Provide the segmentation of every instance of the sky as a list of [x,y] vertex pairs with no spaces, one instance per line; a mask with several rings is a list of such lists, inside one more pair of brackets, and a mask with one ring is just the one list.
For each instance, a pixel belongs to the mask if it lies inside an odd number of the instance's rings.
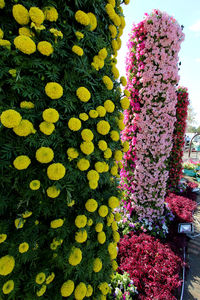
[[121,76],[126,75],[125,70],[125,58],[128,50],[127,45],[128,39],[133,23],[137,23],[143,20],[145,12],[149,13],[154,9],[158,9],[166,12],[177,20],[179,24],[184,26],[183,32],[185,33],[185,39],[181,45],[181,50],[179,53],[179,60],[181,64],[179,73],[180,77],[179,85],[183,86],[188,88],[190,103],[196,115],[194,126],[200,126],[200,94],[199,90],[200,86],[200,0],[169,0],[165,1],[161,0],[130,0],[129,5],[123,5],[126,24],[122,38],[122,46],[118,53],[118,57],[117,58],[118,62],[117,66]]

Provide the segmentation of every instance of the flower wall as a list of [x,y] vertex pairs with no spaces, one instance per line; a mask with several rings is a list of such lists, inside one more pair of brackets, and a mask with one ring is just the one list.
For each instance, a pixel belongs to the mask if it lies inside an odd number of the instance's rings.
[[187,115],[187,111],[189,103],[187,88],[183,87],[178,87],[177,92],[176,116],[176,121],[174,126],[173,141],[173,148],[172,148],[168,163],[169,174],[168,183],[167,181],[168,188],[176,188],[178,185],[182,175],[182,162],[183,152],[185,141],[185,135]]
[[146,15],[144,20],[138,24],[133,26],[128,44],[129,51],[126,62],[126,68],[128,80],[127,88],[130,93],[130,100],[131,104],[130,109],[125,112],[125,123],[126,127],[123,132],[123,140],[128,141],[130,146],[129,150],[124,157],[123,166],[121,173],[122,180],[121,185],[125,192],[125,202],[130,212],[133,210],[139,220],[146,218],[150,221],[156,220],[163,214],[164,206],[164,199],[168,174],[166,167],[166,163],[171,151],[173,135],[174,123],[176,119],[176,105],[177,99],[175,85],[179,82],[178,67],[178,53],[180,49],[180,45],[184,38],[181,28],[173,18],[155,9],[150,15]]
[[[116,221],[111,211],[119,204],[116,178],[118,170],[117,161],[122,160],[122,151],[128,151],[127,142],[122,147],[119,137],[123,124],[121,110],[129,108],[129,99],[121,94],[115,57],[121,45],[121,37],[125,24],[121,3],[128,4],[128,0],[123,1],[81,0],[64,2],[60,0],[24,1],[8,1],[0,0],[0,59],[1,63],[0,86],[0,112],[1,116],[0,139],[0,167],[1,171],[0,190],[0,299],[7,299],[34,299],[41,298],[58,300],[63,298],[76,299],[90,298],[105,299],[109,289],[110,276],[117,267],[115,259],[117,255],[116,244],[119,240]],[[126,85],[125,79],[121,78],[122,85]]]

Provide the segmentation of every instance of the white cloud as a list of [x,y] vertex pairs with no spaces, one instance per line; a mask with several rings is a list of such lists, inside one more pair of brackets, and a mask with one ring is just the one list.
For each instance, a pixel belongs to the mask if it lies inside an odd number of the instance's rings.
[[199,20],[188,28],[191,29],[189,30],[196,32],[200,32],[200,20]]
[[200,58],[196,58],[195,61],[199,63],[200,63]]

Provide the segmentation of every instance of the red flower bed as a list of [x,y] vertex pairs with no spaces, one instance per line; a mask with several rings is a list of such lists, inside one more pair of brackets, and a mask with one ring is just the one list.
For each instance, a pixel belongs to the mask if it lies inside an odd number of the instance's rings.
[[172,193],[169,193],[165,200],[168,204],[169,208],[171,209],[172,213],[180,219],[180,221],[188,222],[192,222],[193,220],[193,212],[196,208],[197,205],[196,202],[190,199],[180,196],[176,195]]
[[119,246],[118,259],[119,267],[118,271],[123,273],[124,271],[128,272],[139,292],[139,299],[144,300],[148,300],[152,299],[157,300],[175,300],[176,298],[173,294],[174,290],[178,288],[181,284],[179,277],[179,274],[181,267],[182,260],[171,250],[169,246],[161,243],[158,239],[143,233],[138,236],[132,232],[131,236],[124,236],[120,241]]

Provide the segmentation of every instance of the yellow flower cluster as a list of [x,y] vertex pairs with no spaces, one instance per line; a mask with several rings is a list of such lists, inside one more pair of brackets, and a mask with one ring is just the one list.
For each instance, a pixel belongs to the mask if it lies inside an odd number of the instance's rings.
[[71,280],[67,280],[69,281],[64,282],[61,288],[61,295],[64,297],[68,297],[73,293],[74,289],[75,286],[73,281]]
[[83,39],[84,38],[84,34],[79,31],[76,31],[75,34],[78,40]]
[[121,78],[120,76],[120,81],[123,86],[126,86],[127,85],[127,81],[125,77],[123,75]]
[[114,130],[113,129],[110,133],[111,139],[114,141],[118,141],[120,138],[120,136],[118,132]]
[[79,160],[77,164],[78,169],[82,171],[86,171],[90,166],[90,164],[89,160],[88,160],[84,158],[83,158]]
[[0,234],[0,244],[4,242],[7,238],[7,234]]
[[46,287],[47,289],[46,285],[42,285],[42,288],[41,286],[40,291],[39,289],[36,293],[38,297],[41,297],[46,291]]
[[98,146],[100,150],[105,151],[106,150],[108,146],[107,147],[107,142],[103,140],[101,140],[98,142]]
[[79,56],[83,56],[84,52],[82,48],[76,45],[75,44],[72,48],[72,51]]
[[59,115],[58,111],[52,108],[49,108],[44,110],[42,115],[44,120],[45,121],[49,123],[56,123],[59,119]]
[[98,210],[99,215],[102,217],[106,217],[108,214],[108,207],[105,205],[101,205]]
[[110,291],[110,288],[107,282],[104,282],[100,284],[98,288],[99,288],[103,295],[107,295]]
[[54,198],[58,197],[60,193],[60,189],[57,189],[56,186],[50,186],[52,187],[48,187],[46,192],[47,192],[48,197],[53,198]]
[[100,258],[96,258],[93,262],[93,270],[95,273],[99,272],[102,268],[102,262]]
[[50,82],[46,84],[45,89],[46,95],[52,99],[58,99],[62,97],[63,93],[63,87],[59,84],[55,82]]
[[29,13],[27,9],[22,5],[21,4],[18,4],[14,5],[12,10],[13,16],[17,23],[21,25],[26,25],[28,24],[30,19],[29,17]]
[[30,121],[26,120],[22,120],[19,125],[13,128],[13,132],[14,131],[16,135],[25,137],[26,136],[27,136],[32,133],[34,133],[37,131],[33,128],[33,124]]
[[97,232],[101,232],[103,229],[103,223],[97,223],[95,227],[95,231]]
[[100,244],[104,244],[106,240],[106,237],[105,232],[102,231],[98,233],[97,238],[97,239]]
[[50,227],[54,229],[55,229],[63,226],[64,222],[64,220],[62,219],[57,219],[52,221],[51,220]]
[[81,135],[83,140],[88,142],[93,140],[94,136],[93,132],[89,129],[84,129],[83,131],[82,129]]
[[41,272],[37,274],[35,280],[36,283],[41,285],[43,282],[44,284],[44,282],[46,278],[46,274],[43,272]]
[[15,260],[13,256],[7,255],[0,258],[0,275],[5,276],[9,274],[13,271],[15,264]]
[[39,126],[41,132],[42,132],[46,135],[51,135],[55,128],[55,125],[53,123],[49,123],[45,121],[43,122],[41,122]]
[[120,102],[121,104],[122,109],[124,110],[129,108],[130,104],[130,102],[128,98],[127,97],[123,97],[125,98],[122,98]]
[[4,0],[0,0],[0,9],[3,9],[5,6],[5,1]]
[[2,29],[0,27],[0,39],[3,39],[4,33]]
[[129,142],[127,141],[126,140],[123,144],[123,152],[128,152],[129,148]]
[[75,289],[74,294],[74,296],[76,300],[83,300],[81,299],[85,298],[87,292],[87,288],[85,284],[82,282],[80,282]]
[[119,206],[119,199],[117,197],[113,196],[111,196],[108,201],[108,203],[109,207],[113,209]]
[[30,109],[34,108],[34,103],[33,103],[29,101],[23,101],[21,102],[20,103],[20,108],[26,109]]
[[69,160],[72,160],[78,157],[79,155],[78,151],[74,148],[68,148],[67,153]]
[[25,27],[21,27],[20,29],[19,27],[19,35],[25,35],[23,36],[33,37],[34,35],[34,34],[29,28]]
[[85,230],[81,231],[81,230],[77,232],[76,231],[75,238],[76,242],[80,243],[84,243],[87,239],[87,231]]
[[77,118],[73,118],[75,117],[71,118],[70,119],[68,122],[68,126],[70,130],[74,131],[78,131],[81,127],[81,121]]
[[111,260],[112,259],[115,259],[117,256],[117,248],[115,243],[110,243],[108,246],[108,251],[110,255]]
[[110,100],[106,100],[104,103],[104,108],[105,108],[107,112],[112,113],[114,111],[115,107],[114,103]]
[[102,48],[98,53],[98,55],[95,55],[93,58],[93,62],[90,64],[98,71],[104,67],[104,61],[106,58],[108,54],[106,48]]
[[103,121],[99,121],[97,124],[97,129],[98,133],[100,133],[102,135],[107,135],[109,133],[110,129],[110,125],[107,121],[101,120]]
[[19,247],[19,251],[20,253],[24,253],[28,251],[29,249],[29,244],[25,242],[24,242],[20,244]]
[[90,100],[91,96],[91,94],[87,88],[83,87],[79,87],[76,91],[76,94],[79,99],[83,102],[88,102]]
[[59,36],[62,40],[63,36],[63,33],[60,31],[54,28],[51,28],[49,31],[53,34],[55,38],[55,41],[56,43]]
[[90,13],[87,13],[88,18],[89,16],[89,21],[90,31],[94,31],[96,29],[97,25],[97,19],[95,15],[93,13],[89,12]]
[[84,215],[78,215],[75,220],[75,225],[79,228],[84,228],[86,226],[87,222],[87,217]]
[[99,117],[98,116],[98,112],[95,110],[90,110],[89,112],[89,116],[94,119],[95,118]]
[[53,53],[54,50],[52,44],[46,41],[42,41],[38,43],[37,48],[38,50],[42,55],[49,56]]
[[86,207],[87,211],[92,212],[96,211],[96,210],[98,206],[98,204],[96,200],[94,199],[89,199],[85,204],[85,209]]
[[13,280],[9,280],[5,282],[2,288],[3,293],[6,295],[10,293],[14,288],[14,281]]
[[29,157],[24,155],[20,155],[22,156],[18,156],[14,161],[13,164],[15,168],[19,170],[23,170],[27,168],[30,165],[31,161]]
[[82,121],[87,121],[89,118],[87,114],[85,113],[81,113],[80,112],[79,117]]
[[83,153],[87,155],[90,155],[94,150],[94,146],[93,142],[89,141],[85,141],[81,143],[80,148]]
[[51,6],[47,6],[49,7],[44,7],[43,11],[45,18],[45,20],[47,20],[51,22],[56,22],[58,18],[58,13],[55,7]]
[[102,106],[101,105],[97,107],[96,110],[98,114],[99,117],[104,117],[106,114],[106,109]]
[[47,169],[47,174],[49,179],[54,180],[58,180],[62,179],[65,175],[66,171],[65,167],[60,163],[54,163],[50,165]]
[[75,14],[75,18],[77,22],[85,26],[89,25],[90,21],[90,19],[88,15],[84,12],[80,10],[78,10]]
[[0,39],[0,46],[7,48],[9,51],[11,49],[11,45],[10,41],[6,40]]
[[36,45],[35,43],[30,37],[22,35],[17,36],[14,40],[14,44],[16,48],[25,54],[29,55],[35,52],[36,50]]
[[30,189],[33,190],[38,190],[40,187],[40,181],[38,180],[32,180],[29,185]]
[[8,110],[3,111],[0,117],[0,118],[2,125],[8,128],[13,128],[19,125],[22,119],[21,114],[16,111],[12,109],[8,109]]
[[75,266],[79,264],[80,264],[80,263],[82,259],[82,252],[79,248],[73,247],[72,249],[68,260],[70,265]]
[[113,88],[113,83],[111,79],[107,76],[105,76],[107,75],[103,76],[103,80],[102,78],[103,82],[108,90],[112,90]]
[[43,147],[39,148],[36,152],[36,159],[41,163],[48,163],[52,161],[54,157],[54,153],[52,149],[48,147]]
[[31,21],[38,25],[41,25],[43,22],[45,18],[43,11],[41,10],[37,7],[31,7],[29,11],[29,15],[31,19]]

